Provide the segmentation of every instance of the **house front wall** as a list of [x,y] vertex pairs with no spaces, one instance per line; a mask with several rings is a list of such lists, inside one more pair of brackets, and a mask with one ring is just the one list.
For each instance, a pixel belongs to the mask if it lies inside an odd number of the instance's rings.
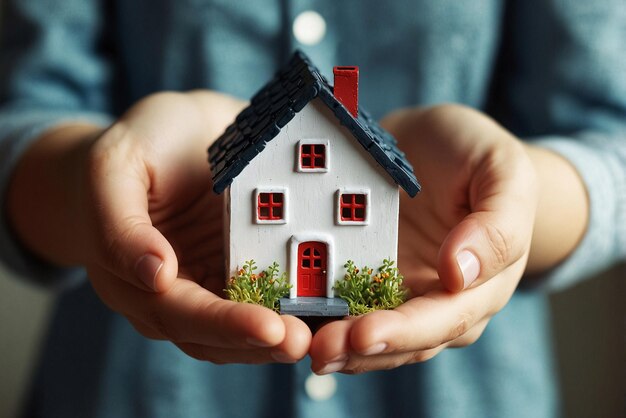
[[[340,126],[331,111],[318,99],[314,99],[292,119],[266,147],[234,180],[225,196],[228,201],[225,232],[228,236],[228,269],[231,276],[248,260],[254,259],[260,271],[276,260],[282,271],[287,271],[292,288],[290,297],[297,297],[298,245],[311,241],[325,243],[327,251],[325,295],[332,298],[334,281],[344,277],[346,260],[353,260],[357,266],[378,267],[384,258],[396,259],[398,228],[399,189],[390,177],[361,146],[346,128]],[[285,191],[284,223],[259,224],[256,220],[256,193],[264,191]],[[341,224],[338,220],[338,196],[339,192],[368,194],[366,224]],[[328,145],[326,153],[328,170],[324,172],[298,172],[298,152],[300,141],[317,141]]]

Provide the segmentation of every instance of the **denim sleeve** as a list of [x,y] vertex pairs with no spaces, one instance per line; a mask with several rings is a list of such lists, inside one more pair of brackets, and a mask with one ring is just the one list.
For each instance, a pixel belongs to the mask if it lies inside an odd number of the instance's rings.
[[520,126],[532,127],[521,134],[531,141],[561,154],[575,166],[586,186],[590,202],[590,219],[585,235],[571,256],[547,274],[544,283],[548,289],[561,289],[602,270],[626,258],[626,49],[626,8],[623,0],[599,0],[591,2],[580,0],[518,0],[511,10],[511,37],[513,53],[509,96],[513,102],[512,112]]
[[22,154],[37,137],[49,128],[62,123],[81,121],[106,126],[112,120],[109,115],[110,99],[106,93],[112,89],[112,70],[103,41],[101,4],[95,0],[3,0],[1,13],[0,62],[0,261],[18,275],[45,285],[56,286],[72,281],[83,274],[77,269],[60,269],[39,260],[22,247],[12,232],[5,210],[7,189],[10,177]]

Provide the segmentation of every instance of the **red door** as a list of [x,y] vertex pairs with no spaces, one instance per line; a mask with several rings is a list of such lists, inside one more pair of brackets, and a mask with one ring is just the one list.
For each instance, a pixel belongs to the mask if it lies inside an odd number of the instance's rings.
[[327,258],[327,249],[325,243],[312,241],[299,244],[298,249],[298,285],[297,296],[316,296],[321,297],[326,296],[326,280]]

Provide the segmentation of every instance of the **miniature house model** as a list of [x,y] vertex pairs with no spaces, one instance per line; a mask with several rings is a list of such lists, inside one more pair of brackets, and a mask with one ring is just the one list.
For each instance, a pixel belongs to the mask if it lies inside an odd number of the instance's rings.
[[215,193],[225,192],[226,261],[228,274],[233,276],[246,260],[254,259],[259,266],[268,266],[275,261],[287,272],[291,287],[289,298],[314,297],[334,298],[334,282],[344,277],[346,260],[353,260],[357,266],[378,266],[384,258],[396,259],[398,234],[399,185],[411,196],[416,196],[420,187],[405,156],[397,147],[395,139],[385,131],[358,106],[358,67],[334,67],[334,90],[303,53],[297,51],[288,64],[252,98],[250,105],[239,114],[235,121],[209,149]]

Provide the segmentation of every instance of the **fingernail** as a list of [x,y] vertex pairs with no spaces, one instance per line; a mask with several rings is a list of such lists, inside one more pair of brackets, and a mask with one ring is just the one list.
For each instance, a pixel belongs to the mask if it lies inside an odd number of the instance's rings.
[[151,289],[155,291],[155,287],[156,279],[157,275],[164,263],[162,259],[152,254],[146,254],[140,258],[137,262],[135,266],[135,271],[140,280],[147,286]]
[[456,260],[459,267],[462,273],[464,281],[464,288],[469,287],[478,277],[480,270],[480,263],[476,256],[471,252],[467,250],[463,250],[457,254]]
[[336,362],[331,362],[327,364],[322,368],[318,371],[315,374],[322,375],[333,373],[341,370],[346,366],[347,362],[348,361],[338,361]]
[[367,356],[376,355],[381,353],[385,351],[387,347],[387,343],[381,342],[373,345],[361,353],[363,355]]
[[282,363],[294,363],[297,361],[291,357],[280,351],[274,351],[270,353],[271,357],[276,361]]

